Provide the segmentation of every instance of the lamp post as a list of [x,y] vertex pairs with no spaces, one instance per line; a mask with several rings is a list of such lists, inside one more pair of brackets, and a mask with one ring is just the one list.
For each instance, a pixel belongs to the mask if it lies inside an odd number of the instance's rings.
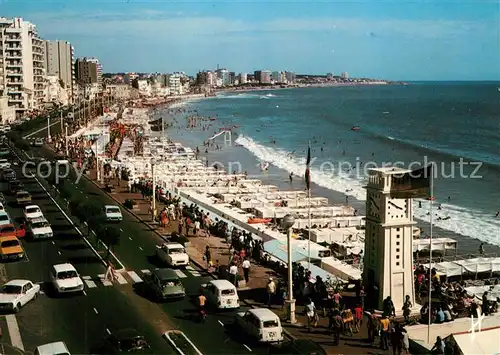
[[292,249],[292,228],[295,222],[295,219],[292,215],[288,214],[283,217],[281,226],[286,229],[287,233],[287,243],[288,265],[288,299],[285,301],[287,305],[287,311],[288,317],[287,321],[292,324],[296,324],[295,311],[295,300],[293,297],[293,286]]

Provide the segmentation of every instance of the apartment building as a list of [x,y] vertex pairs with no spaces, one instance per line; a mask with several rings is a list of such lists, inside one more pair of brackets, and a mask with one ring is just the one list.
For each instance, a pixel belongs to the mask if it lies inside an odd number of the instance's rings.
[[78,58],[75,63],[76,75],[78,83],[85,85],[88,84],[102,84],[102,67],[97,58],[88,58]]
[[63,88],[66,92],[70,101],[73,100],[76,83],[74,55],[74,48],[69,42],[56,40],[55,41],[49,40],[44,41],[45,49],[45,53],[44,64],[47,76],[56,76],[61,80]]
[[11,19],[0,17],[0,89],[8,98],[8,105],[15,108],[17,118],[21,117],[25,111],[37,108],[43,103],[45,96],[44,45],[43,41],[38,36],[37,30],[35,25],[20,18],[15,18]]

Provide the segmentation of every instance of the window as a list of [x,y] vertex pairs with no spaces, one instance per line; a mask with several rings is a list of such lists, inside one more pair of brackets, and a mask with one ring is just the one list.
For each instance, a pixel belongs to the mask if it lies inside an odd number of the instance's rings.
[[399,233],[400,229],[399,227],[395,229],[397,230],[395,231],[398,231]]
[[396,252],[400,252],[400,248],[396,248]]
[[396,266],[400,266],[400,262],[396,262]]
[[235,295],[235,290],[233,289],[223,289],[225,290],[221,290],[221,295],[226,296],[231,296]]
[[400,244],[399,240],[397,243],[396,241],[396,245],[399,246]]
[[397,233],[396,238],[398,238],[399,240],[400,236],[399,233],[398,235]]
[[396,259],[400,259],[400,255],[396,255]]
[[279,325],[278,321],[276,320],[268,320],[263,322],[263,327],[265,328],[269,328],[278,327]]

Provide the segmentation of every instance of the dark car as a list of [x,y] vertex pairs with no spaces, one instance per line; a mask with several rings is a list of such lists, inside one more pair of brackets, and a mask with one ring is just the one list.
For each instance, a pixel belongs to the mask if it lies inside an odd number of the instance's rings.
[[13,180],[9,182],[9,192],[13,194],[17,193],[17,192],[22,190],[23,188],[23,184],[18,180]]
[[284,342],[271,347],[269,352],[271,354],[275,354],[290,355],[294,354],[303,355],[327,355],[327,352],[317,343],[311,340],[305,339],[299,339],[295,340]]
[[11,181],[16,179],[16,174],[14,170],[10,169],[5,169],[3,172],[3,180],[7,181]]
[[124,329],[111,334],[104,339],[103,343],[99,345],[95,351],[100,354],[116,354],[132,352],[136,353],[147,354],[151,353],[149,344],[148,344],[143,336],[139,334],[136,330],[132,329]]

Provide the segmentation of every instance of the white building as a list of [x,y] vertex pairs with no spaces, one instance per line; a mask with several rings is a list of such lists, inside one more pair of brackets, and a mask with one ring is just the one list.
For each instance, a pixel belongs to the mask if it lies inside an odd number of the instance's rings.
[[342,72],[341,74],[341,78],[346,80],[349,79],[349,74],[346,72]]
[[247,75],[247,73],[240,73],[239,76],[239,84],[244,84],[248,82]]
[[108,93],[116,99],[119,100],[126,100],[130,99],[135,98],[135,95],[133,94],[134,90],[131,85],[125,84],[108,84],[110,85],[106,85],[106,92]]
[[189,82],[188,78],[186,74],[182,72],[176,72],[172,74],[171,74],[168,79],[168,86],[170,90],[170,95],[182,95],[187,92],[189,91]]
[[138,89],[140,94],[146,96],[151,96],[152,94],[152,88],[148,80],[146,79],[139,79],[134,82],[134,86]]
[[0,117],[1,123],[2,125],[11,123],[11,122],[15,121],[16,117],[16,110],[14,106],[9,106],[9,98],[7,95],[4,95],[0,96]]
[[0,18],[0,58],[1,62],[0,71],[0,90],[4,90],[9,98],[9,105],[14,107],[18,116],[22,116],[24,111],[36,108],[42,103],[45,97],[44,62],[44,45],[42,40],[38,36],[35,25],[20,18],[6,19],[8,18]]
[[44,64],[46,75],[51,76],[58,76],[62,82],[65,90],[72,101],[74,88],[76,84],[74,53],[74,48],[69,42],[56,40],[57,41],[48,40],[44,41],[45,49]]
[[45,102],[51,102],[66,105],[69,103],[69,96],[67,91],[61,84],[62,80],[56,75],[47,75],[46,78],[45,98],[44,99]]
[[[406,296],[410,297],[412,305],[416,304],[415,299],[413,269],[413,228],[416,223],[413,219],[413,209],[412,198],[395,198],[396,186],[398,174],[404,174],[412,171],[398,168],[380,168],[371,169],[367,187],[365,244],[364,259],[363,280],[366,284],[365,288],[378,309],[382,309],[383,300],[390,295],[397,311],[401,310]],[[377,290],[375,292],[373,286],[377,286]]]

